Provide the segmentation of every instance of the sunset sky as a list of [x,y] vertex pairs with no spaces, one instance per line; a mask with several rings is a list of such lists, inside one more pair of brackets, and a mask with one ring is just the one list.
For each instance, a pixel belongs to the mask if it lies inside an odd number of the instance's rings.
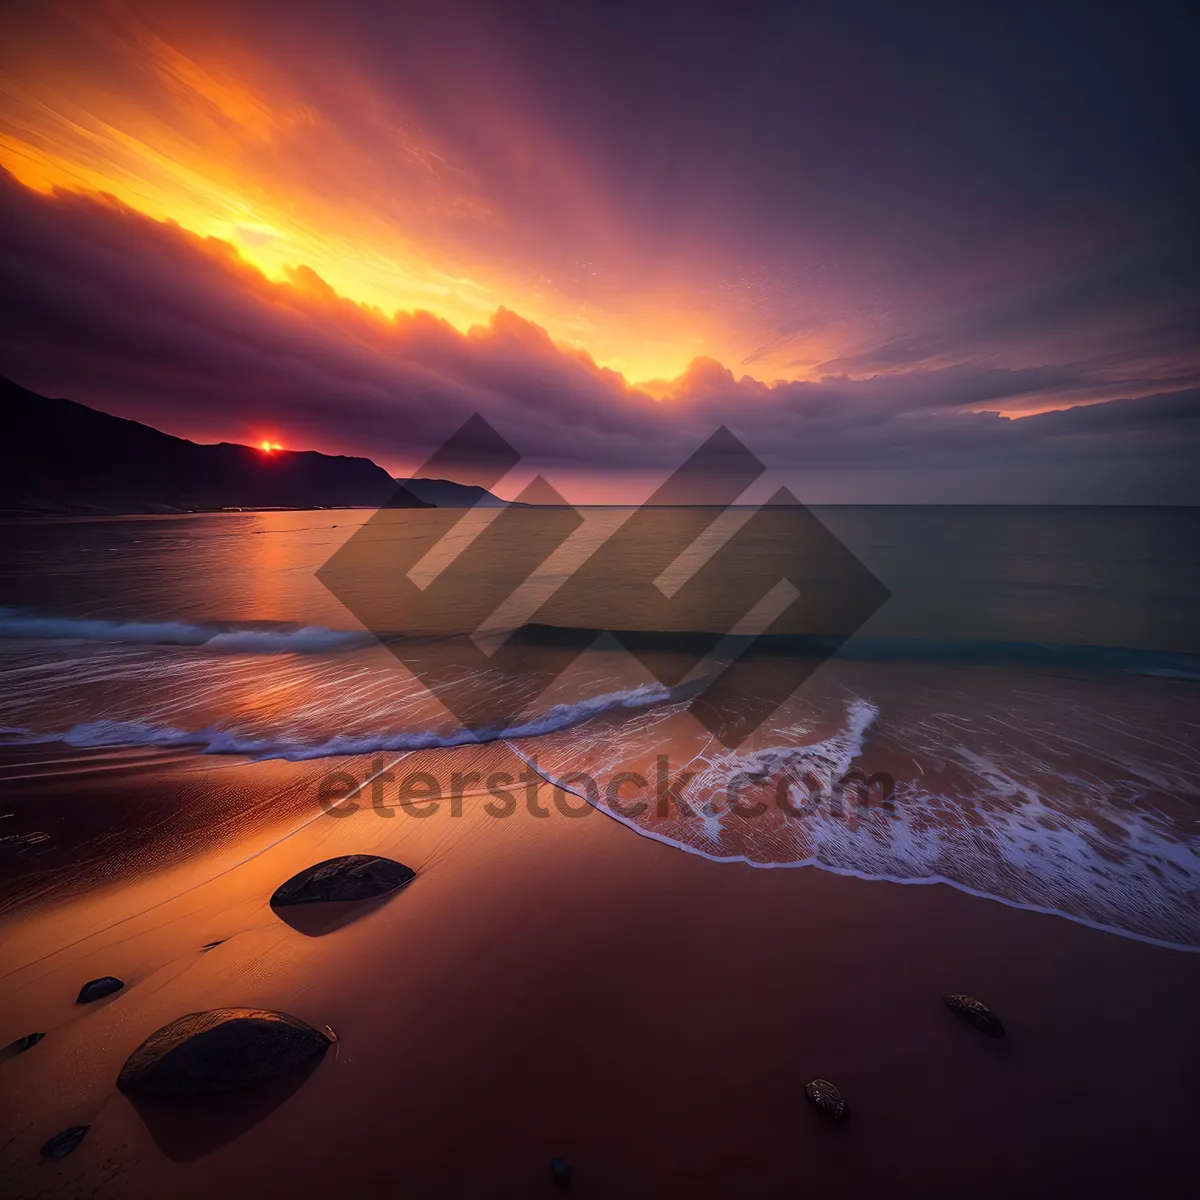
[[0,4],[0,372],[39,392],[63,395],[188,437],[363,454],[402,474],[477,410],[572,498],[607,498],[668,468],[724,422],[810,501],[1199,501],[1200,398],[1196,10],[1178,3],[679,4],[284,2],[80,3]]

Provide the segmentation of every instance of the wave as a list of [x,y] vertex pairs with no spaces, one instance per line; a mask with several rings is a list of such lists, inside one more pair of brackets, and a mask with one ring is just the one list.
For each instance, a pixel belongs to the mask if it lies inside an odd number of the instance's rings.
[[[1200,682],[1200,654],[1105,645],[975,639],[946,639],[906,636],[845,637],[838,635],[763,635],[743,638],[743,650],[752,647],[752,653],[784,657],[831,659],[871,662],[904,662],[949,665],[986,665],[1025,667],[1056,670],[1113,671]],[[704,656],[711,650],[714,639],[712,632],[624,630],[613,635],[633,648]],[[579,631],[565,627],[531,624],[514,631],[512,638],[522,644],[535,645],[577,641]]]
[[79,748],[130,747],[187,748],[203,753],[247,756],[256,760],[277,759],[300,761],[322,758],[457,747],[506,740],[519,740],[567,730],[610,712],[647,708],[674,700],[675,694],[660,685],[648,685],[605,694],[574,703],[551,706],[546,712],[511,726],[473,730],[463,728],[449,732],[419,728],[335,736],[319,741],[282,737],[258,736],[216,726],[190,731],[169,724],[102,719],[78,724],[65,731],[39,734],[22,728],[0,728],[8,745],[60,743]]
[[[762,635],[754,640],[754,652],[782,656],[874,662],[913,662],[949,665],[993,665],[1065,670],[1114,671],[1200,683],[1200,655],[1126,647],[1014,641],[958,640],[899,636],[848,638],[819,635]],[[401,637],[402,633],[338,630],[322,626],[288,626],[195,624],[181,621],[128,621],[50,616],[0,606],[0,638],[89,641],[145,645],[190,646],[232,653],[328,653],[355,649]],[[710,632],[627,630],[616,635],[631,645],[663,651],[708,654],[714,637]],[[509,636],[517,645],[555,645],[565,639],[578,646],[580,629],[530,623],[513,630]],[[592,630],[596,638],[606,631]]]
[[1200,682],[1200,655],[1134,648],[1076,644],[964,640],[960,641],[898,637],[850,639],[831,652],[837,657],[856,661],[936,663],[950,665],[990,665],[1090,671],[1112,671]]
[[[963,796],[941,790],[929,774],[899,783],[891,806],[858,816],[819,805],[795,820],[750,822],[733,817],[724,798],[730,779],[805,778],[824,798],[861,758],[880,714],[876,705],[857,696],[848,703],[841,727],[822,740],[795,745],[773,745],[746,753],[725,750],[700,754],[687,766],[695,772],[694,794],[705,799],[668,819],[619,812],[603,789],[583,789],[562,769],[543,767],[516,746],[512,749],[549,784],[576,796],[643,837],[716,863],[735,863],[762,869],[813,868],[866,881],[925,886],[939,884],[1014,908],[1068,919],[1081,925],[1164,948],[1200,954],[1200,916],[1195,909],[1195,882],[1200,876],[1200,837],[1153,807],[1121,801],[1122,785],[1085,768],[1057,775],[1063,795],[1053,798],[1044,789],[1048,765],[1035,745],[1000,745],[997,753],[984,754],[949,737],[939,742],[939,754],[973,768],[973,787]],[[1163,782],[1190,796],[1200,794],[1191,772]],[[1129,775],[1144,774],[1147,763],[1129,762]]]
[[359,648],[373,643],[376,639],[371,633],[336,630],[321,626],[281,627],[194,624],[176,621],[122,621],[102,619],[44,616],[0,607],[0,637],[30,639],[114,642],[140,645],[193,646],[233,653],[321,653]]

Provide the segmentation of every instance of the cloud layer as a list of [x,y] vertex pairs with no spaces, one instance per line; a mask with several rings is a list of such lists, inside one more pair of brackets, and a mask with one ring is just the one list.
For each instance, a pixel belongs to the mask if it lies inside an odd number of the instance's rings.
[[1196,379],[1196,120],[1200,102],[1195,13],[1171,0],[1050,0],[982,7],[932,0],[911,7],[878,0],[795,6],[760,0],[733,5],[678,5],[672,0],[614,0],[610,3],[336,0],[51,0],[0,15],[0,162],[28,185],[110,192],[141,213],[230,243],[275,281],[306,265],[349,300],[443,316],[462,332],[503,305],[638,381],[675,376],[701,355],[763,380],[869,376],[985,363],[1015,369],[1076,364],[1062,387],[1010,396],[1007,413],[1179,388]]
[[[271,282],[224,243],[149,219],[111,199],[67,193],[40,195],[4,175],[0,188],[0,371],[34,390],[62,395],[199,440],[281,440],[287,445],[366,455],[398,473],[409,470],[471,413],[481,413],[572,499],[612,499],[641,492],[721,424],[726,424],[808,502],[1200,502],[1193,461],[1200,446],[1200,386],[1176,365],[1167,385],[1113,363],[1111,354],[1058,365],[1012,368],[987,362],[930,365],[925,347],[892,347],[891,371],[871,373],[869,363],[848,364],[818,380],[766,385],[704,358],[650,396],[580,352],[557,345],[543,329],[505,308],[465,334],[425,312],[386,316],[341,298],[309,267],[293,269],[289,283]],[[1111,394],[1114,387],[1129,390],[1115,399],[1025,416],[998,415]],[[920,363],[898,372],[894,362],[906,352]]]

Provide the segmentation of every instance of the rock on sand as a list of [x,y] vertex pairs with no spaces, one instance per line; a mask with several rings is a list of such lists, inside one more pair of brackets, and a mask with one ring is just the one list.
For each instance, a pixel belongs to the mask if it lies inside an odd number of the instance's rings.
[[415,877],[415,872],[405,865],[383,857],[368,855],[349,855],[323,861],[298,873],[277,888],[270,900],[272,908],[313,903],[366,900],[385,895],[405,885]]
[[129,1056],[117,1079],[118,1090],[133,1097],[187,1099],[244,1088],[278,1077],[322,1055],[331,1043],[326,1035],[297,1018],[277,1011],[239,1008],[228,1008],[184,1015],[153,1033]]

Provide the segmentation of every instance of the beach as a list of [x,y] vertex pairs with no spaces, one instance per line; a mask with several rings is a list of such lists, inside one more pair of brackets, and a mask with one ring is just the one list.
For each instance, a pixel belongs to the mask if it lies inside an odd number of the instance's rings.
[[[11,1195],[305,1195],[530,1196],[554,1194],[545,1164],[560,1155],[575,1167],[572,1195],[747,1197],[813,1188],[832,1195],[1144,1195],[1168,1191],[1190,1171],[1187,1141],[1198,1111],[1194,1023],[1200,956],[1141,944],[1042,914],[1018,911],[944,887],[869,883],[812,869],[770,870],[708,862],[631,833],[606,815],[491,818],[465,796],[463,815],[381,817],[368,807],[344,819],[298,812],[138,878],[7,911],[2,928],[6,1000],[0,1042],[45,1030],[41,1044],[1,1066],[10,1136],[1,1161]],[[251,1104],[223,1103],[176,1122],[141,1112],[113,1086],[124,1057],[154,1029],[183,1013],[230,1005],[281,1009],[339,1037],[308,1077]],[[318,935],[289,926],[267,906],[274,886],[310,862],[349,852],[386,853],[418,871],[414,883],[352,921]],[[941,996],[964,989],[985,999],[1004,1019],[1009,1036],[993,1042],[946,1012]],[[802,1085],[815,1076],[834,1080],[852,1106],[849,1120],[832,1126],[805,1101]],[[212,797],[235,787],[242,802],[280,782],[272,763],[229,770]],[[36,1147],[55,1130],[90,1123],[84,1145],[63,1163],[41,1163]],[[105,973],[127,981],[119,995],[85,1007],[73,1002],[81,982]]]
[[[875,621],[815,669],[772,647],[769,666],[805,682],[739,745],[725,744],[655,672],[607,635],[572,658],[545,689],[495,660],[461,674],[459,690],[500,716],[468,729],[424,681],[455,658],[476,599],[430,611],[446,628],[405,632],[401,612],[380,639],[358,625],[315,576],[364,514],[260,513],[8,526],[0,620],[0,1047],[39,1032],[41,1041],[0,1061],[6,1196],[551,1196],[551,1159],[573,1167],[571,1194],[586,1197],[831,1195],[1162,1195],[1189,1176],[1188,1138],[1200,1113],[1194,1015],[1200,991],[1200,787],[1188,513],[914,513],[852,511],[825,517],[897,592]],[[317,1061],[268,1085],[177,1109],[130,1098],[115,1086],[124,1061],[152,1033],[182,1015],[231,1006],[287,1012],[335,1040]],[[372,901],[271,908],[274,890],[307,867],[348,854],[381,855],[416,871],[403,889]],[[1008,1033],[992,1040],[946,1009],[950,993],[975,995],[998,1014]],[[804,1096],[813,1078],[841,1088],[850,1116],[832,1124]],[[558,653],[562,622],[525,630],[521,666]],[[401,513],[391,533],[409,560],[431,516]],[[49,1137],[88,1125],[80,1146],[59,1162],[38,1153]],[[80,1005],[81,986],[106,975],[123,981],[114,995]]]
[[1200,246],[1196,238],[1197,5],[1153,4],[638,3],[55,0],[0,16],[0,1156],[0,1200],[1164,1200],[1196,1191],[1200,1095]]

